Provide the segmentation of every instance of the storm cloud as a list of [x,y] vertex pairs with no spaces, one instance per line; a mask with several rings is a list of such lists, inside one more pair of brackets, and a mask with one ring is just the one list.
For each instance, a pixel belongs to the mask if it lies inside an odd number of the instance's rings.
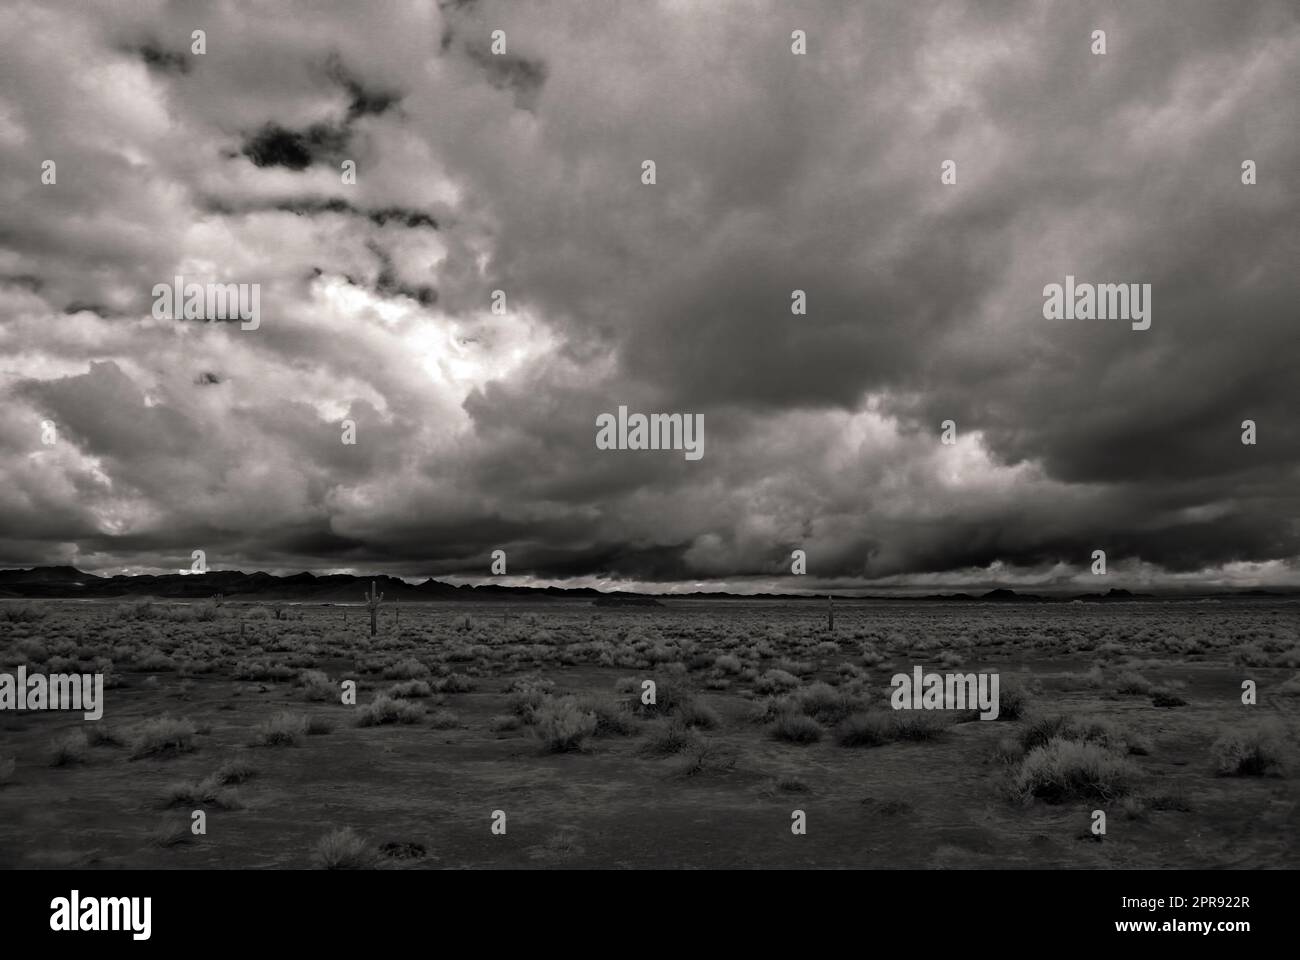
[[[180,569],[201,548],[214,568],[485,576],[498,547],[515,576],[684,590],[705,584],[793,590],[791,551],[807,551],[809,584],[850,588],[983,582],[1087,585],[1091,552],[1105,549],[1116,585],[1300,583],[1300,380],[1297,371],[1300,8],[1288,0],[1232,5],[1209,1],[955,3],[410,3],[262,5],[7,3],[0,22],[0,567],[65,562],[100,573]],[[156,319],[151,290],[175,279],[261,285],[261,326]],[[1044,319],[1044,287],[1066,279],[1152,285],[1152,326],[1136,331],[1123,319]],[[704,416],[705,453],[596,449],[596,417],[619,409]],[[206,31],[206,54],[189,53],[192,30]],[[805,31],[807,54],[792,53],[793,31]],[[1241,443],[1244,420],[1256,423],[1257,443]]]

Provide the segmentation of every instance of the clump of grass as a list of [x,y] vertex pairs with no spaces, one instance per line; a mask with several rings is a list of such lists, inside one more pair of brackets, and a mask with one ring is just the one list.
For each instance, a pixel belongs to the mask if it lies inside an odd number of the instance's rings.
[[763,695],[787,692],[798,687],[800,680],[790,672],[780,669],[771,669],[760,675],[754,683],[755,692]]
[[148,841],[151,845],[163,848],[169,848],[191,842],[194,836],[188,821],[162,820],[149,832]]
[[1011,795],[1024,802],[1037,798],[1049,803],[1061,803],[1073,800],[1115,800],[1129,793],[1138,777],[1138,771],[1133,762],[1116,752],[1094,743],[1054,738],[1044,745],[1036,747],[1027,753],[1015,775]]
[[240,784],[248,781],[257,774],[257,769],[242,757],[235,757],[224,762],[212,776],[217,783],[223,785]]
[[49,762],[51,766],[61,767],[79,764],[85,762],[88,749],[87,737],[83,729],[77,729],[61,736],[56,739],[51,746]]
[[944,733],[949,724],[942,716],[927,712],[905,711],[896,711],[893,717],[894,734],[896,739],[907,741],[926,741],[938,738]]
[[256,742],[261,745],[270,747],[281,746],[297,746],[306,732],[307,721],[305,717],[284,712],[280,712],[271,717],[260,725],[257,731]]
[[635,735],[639,729],[638,721],[631,711],[624,708],[621,704],[607,700],[595,695],[588,695],[577,698],[577,704],[581,710],[593,714],[596,718],[597,724],[594,735],[598,737]]
[[361,707],[356,712],[356,725],[363,727],[398,723],[409,724],[418,723],[424,718],[424,708],[420,704],[405,700],[398,700],[379,693],[372,702]]
[[164,716],[141,722],[131,729],[127,736],[129,755],[132,760],[147,757],[165,757],[191,752],[195,749],[194,738],[197,733],[196,725],[188,719]]
[[1022,718],[1028,711],[1032,702],[1032,695],[1028,686],[1023,682],[1013,677],[1000,678],[998,697],[998,721],[1014,721]]
[[303,687],[303,695],[306,700],[313,702],[325,702],[336,699],[339,695],[338,689],[330,682],[328,676],[323,671],[312,669],[301,672],[299,682]]
[[856,713],[863,712],[864,702],[858,698],[842,692],[825,682],[818,682],[800,690],[794,696],[799,709],[806,715],[831,728]]
[[445,730],[458,728],[462,726],[461,720],[453,711],[445,709],[439,709],[429,716],[429,724],[432,729],[439,730]]
[[400,680],[425,679],[430,675],[430,670],[425,664],[413,658],[408,658],[388,666],[383,672],[383,676],[387,679]]
[[721,719],[717,712],[709,705],[698,700],[689,700],[678,707],[675,714],[684,726],[695,729],[706,730],[716,729],[721,724]]
[[548,753],[576,752],[582,750],[586,740],[595,734],[599,722],[595,714],[581,709],[573,696],[546,702],[536,713],[534,731]]
[[520,728],[522,723],[519,717],[512,715],[496,715],[491,718],[489,722],[489,728],[494,732],[507,732],[516,730]]
[[743,665],[740,659],[733,654],[720,654],[714,661],[714,666],[724,673],[735,675],[741,672]]
[[224,810],[234,810],[241,809],[243,805],[236,790],[223,785],[216,774],[199,781],[173,783],[165,789],[161,801],[162,806],[168,808],[178,806],[211,806]]
[[1092,743],[1105,748],[1134,755],[1148,755],[1151,748],[1150,743],[1142,735],[1122,728],[1111,720],[1087,716],[1075,717],[1057,714],[1034,717],[1021,732],[1019,741],[1022,753],[1026,753],[1055,739]]
[[890,742],[894,739],[892,716],[882,711],[872,711],[852,715],[840,723],[835,730],[835,740],[841,747],[870,747],[879,746]]
[[872,747],[898,741],[924,741],[938,738],[947,730],[948,722],[942,717],[932,713],[907,710],[887,711],[875,710],[855,714],[842,721],[835,731],[836,742],[843,747]]
[[474,691],[476,684],[470,677],[454,672],[440,682],[440,691],[447,693],[462,693]]
[[378,858],[377,853],[371,844],[349,827],[335,830],[321,838],[314,847],[312,858],[313,865],[321,869],[335,870],[352,869],[366,869],[374,866]]
[[1126,670],[1117,677],[1116,684],[1116,692],[1120,694],[1148,695],[1152,689],[1152,683],[1135,670]]
[[88,743],[92,746],[123,746],[123,741],[114,728],[101,722],[93,722],[84,727]]
[[1243,730],[1225,732],[1214,743],[1211,748],[1216,774],[1220,776],[1262,776],[1269,773],[1282,771],[1285,733],[1278,722],[1268,722]]
[[699,740],[687,747],[683,754],[682,761],[677,768],[676,773],[679,777],[687,778],[711,771],[721,772],[733,769],[737,761],[736,750],[705,740]]
[[403,699],[416,699],[430,697],[433,691],[429,683],[423,680],[410,680],[393,685],[387,692],[387,696]]
[[666,756],[678,754],[687,749],[696,742],[696,735],[678,720],[665,720],[657,724],[641,748],[641,753],[647,756]]
[[815,743],[821,739],[823,732],[821,726],[810,717],[790,711],[780,714],[769,732],[773,738],[786,742],[804,745]]
[[1187,700],[1167,688],[1153,688],[1152,693],[1152,703],[1154,707],[1169,708],[1184,706],[1187,704]]

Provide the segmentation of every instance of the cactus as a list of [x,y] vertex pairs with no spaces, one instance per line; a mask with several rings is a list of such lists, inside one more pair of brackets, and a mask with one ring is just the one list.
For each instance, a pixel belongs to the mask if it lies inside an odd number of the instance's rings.
[[377,630],[377,618],[379,609],[383,599],[383,593],[376,594],[375,584],[372,580],[370,587],[370,591],[369,595],[364,597],[367,608],[370,614],[370,635],[375,637]]
[[833,595],[828,594],[828,630],[832,632],[834,631],[834,620],[833,599]]

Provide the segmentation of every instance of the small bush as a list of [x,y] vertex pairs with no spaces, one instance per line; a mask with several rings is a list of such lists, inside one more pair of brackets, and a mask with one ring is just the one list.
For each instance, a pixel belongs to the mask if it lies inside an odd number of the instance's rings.
[[395,699],[381,693],[370,703],[358,708],[356,715],[357,726],[365,727],[398,723],[409,724],[418,723],[424,718],[424,707],[416,702]]
[[1284,732],[1278,723],[1266,723],[1247,730],[1227,732],[1220,736],[1211,747],[1216,773],[1220,776],[1261,776],[1275,770],[1280,771],[1282,767]]
[[839,724],[835,732],[835,740],[841,747],[869,747],[880,746],[893,740],[893,724],[891,715],[880,711],[854,714]]
[[444,709],[438,709],[429,717],[429,724],[432,729],[439,730],[445,730],[459,728],[462,724],[458,716],[452,711]]
[[1133,670],[1128,670],[1121,673],[1117,678],[1116,692],[1120,694],[1128,694],[1147,695],[1152,691],[1152,684],[1145,677]]
[[374,866],[377,860],[377,853],[368,841],[358,835],[350,828],[341,828],[333,831],[319,840],[314,848],[312,859],[315,866],[322,869],[336,870],[347,869],[366,869]]
[[269,747],[282,746],[297,746],[306,732],[306,721],[304,717],[281,711],[264,722],[258,728],[256,740],[260,745]]
[[553,700],[543,705],[536,714],[535,732],[548,752],[556,753],[580,751],[586,739],[595,734],[598,724],[596,714],[581,710],[574,698],[566,697],[560,700]]
[[50,766],[61,767],[85,762],[88,747],[87,738],[83,730],[77,729],[58,738],[53,743],[50,754]]
[[696,741],[695,735],[678,720],[666,720],[659,723],[651,733],[640,751],[646,756],[666,756],[678,754],[692,746]]
[[810,717],[792,712],[785,712],[778,717],[770,732],[775,739],[787,742],[804,745],[815,743],[821,739],[823,731],[820,725]]
[[754,683],[755,692],[761,694],[773,694],[787,692],[796,688],[799,684],[798,678],[785,670],[773,669],[762,674]]
[[147,757],[164,757],[193,751],[195,747],[193,740],[197,732],[193,721],[164,716],[139,723],[128,734],[129,755],[132,760]]
[[393,685],[387,692],[387,696],[403,699],[417,699],[430,697],[433,691],[428,682],[421,680],[411,680]]
[[1130,792],[1139,773],[1132,762],[1116,752],[1093,743],[1072,741],[1056,738],[1028,752],[1021,763],[1012,787],[1013,795],[1022,800],[1037,798],[1050,803],[1060,803],[1072,800],[1114,800]]

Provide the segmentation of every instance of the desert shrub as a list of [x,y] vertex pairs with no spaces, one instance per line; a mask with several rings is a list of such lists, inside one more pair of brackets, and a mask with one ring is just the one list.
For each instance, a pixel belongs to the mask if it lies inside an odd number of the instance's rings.
[[1057,738],[1028,752],[1017,770],[1012,787],[1013,795],[1022,800],[1037,798],[1050,803],[1060,803],[1072,800],[1114,800],[1130,792],[1138,776],[1137,768],[1132,762],[1118,753],[1094,743],[1073,741]]
[[595,695],[588,695],[577,698],[578,709],[596,716],[597,725],[594,735],[598,737],[607,736],[628,736],[638,732],[639,725],[634,715],[619,703],[607,700]]
[[804,745],[817,742],[821,739],[823,731],[820,725],[810,717],[791,711],[780,714],[770,731],[771,736],[777,740]]
[[7,622],[39,622],[46,617],[48,610],[37,603],[6,603],[0,604],[0,620]]
[[655,703],[647,704],[642,701],[642,689],[639,683],[634,698],[629,705],[631,710],[639,716],[648,717],[670,716],[692,701],[692,694],[686,686],[674,679],[662,676],[655,679]]
[[336,699],[339,695],[339,690],[330,681],[327,674],[323,671],[315,669],[308,669],[301,672],[298,678],[298,682],[303,688],[304,699],[313,702],[326,702]]
[[164,790],[161,800],[161,806],[168,808],[176,806],[210,806],[225,810],[234,810],[241,809],[243,805],[236,791],[222,784],[215,775],[196,782],[182,782],[171,784]]
[[100,721],[89,723],[84,729],[89,746],[122,746],[123,742],[116,729]]
[[934,713],[902,710],[894,712],[892,719],[895,739],[907,741],[923,741],[935,739],[943,734],[948,726],[948,721],[944,716]]
[[718,727],[721,722],[720,716],[712,707],[698,700],[687,700],[678,707],[675,714],[684,726],[695,729],[712,730]]
[[536,714],[534,730],[548,752],[555,753],[580,751],[587,738],[595,734],[598,723],[595,713],[583,711],[572,696],[556,700],[551,700],[543,704]]
[[997,720],[1006,721],[1013,721],[1022,718],[1029,709],[1032,699],[1030,692],[1026,685],[1016,678],[1000,678],[999,686],[998,705],[999,710]]
[[421,680],[411,680],[393,685],[387,692],[388,696],[401,699],[416,699],[430,697],[433,691],[428,682]]
[[873,711],[852,715],[840,723],[835,730],[835,740],[841,747],[869,747],[882,745],[893,740],[893,729],[892,716],[882,711]]
[[785,692],[795,689],[799,684],[798,678],[785,670],[777,669],[771,669],[759,676],[754,684],[755,692],[761,694],[773,694]]
[[1166,688],[1153,688],[1151,696],[1153,706],[1157,707],[1168,708],[1184,706],[1188,703],[1186,700],[1171,690]]
[[193,740],[197,732],[193,721],[164,716],[143,721],[132,728],[127,735],[127,740],[130,758],[161,757],[190,752],[196,749]]
[[350,828],[342,828],[333,831],[320,839],[313,850],[312,861],[317,868],[334,870],[347,869],[365,869],[373,866],[377,859],[377,854],[372,845]]
[[453,711],[444,709],[439,709],[429,716],[429,724],[432,729],[439,730],[443,730],[459,728],[462,724],[459,718]]
[[212,780],[221,785],[227,785],[244,783],[256,775],[257,771],[248,761],[241,757],[236,757],[224,762],[212,776]]
[[398,723],[411,724],[420,722],[424,716],[424,706],[411,701],[395,699],[384,694],[379,694],[372,702],[361,707],[356,712],[356,722],[358,726],[365,727]]
[[61,767],[85,762],[88,746],[86,736],[83,730],[78,729],[59,737],[53,742],[50,752],[50,766]]
[[534,675],[526,675],[514,679],[507,687],[508,704],[512,712],[526,724],[531,724],[535,722],[537,712],[550,698],[555,688],[554,682]]
[[801,712],[819,722],[828,726],[832,726],[863,710],[864,705],[861,700],[837,690],[827,683],[818,682],[798,691],[795,695],[795,699]]
[[512,715],[494,715],[489,722],[489,728],[494,732],[507,732],[516,730],[520,728],[522,723],[519,717]]
[[122,603],[115,607],[113,613],[113,620],[132,622],[136,621],[156,619],[157,615],[157,608],[151,598],[142,598]]
[[1264,723],[1252,728],[1224,733],[1214,743],[1211,748],[1216,773],[1221,776],[1261,776],[1275,770],[1281,772],[1285,734],[1278,723]]
[[1116,680],[1116,692],[1120,694],[1132,694],[1145,695],[1151,692],[1152,684],[1138,672],[1131,670],[1126,670],[1119,674]]
[[440,690],[447,693],[462,693],[474,691],[476,684],[472,679],[462,674],[453,672],[447,677],[441,681]]
[[262,723],[257,730],[256,742],[263,746],[297,746],[306,732],[306,719],[302,716],[280,711]]
[[421,662],[413,658],[408,658],[390,665],[384,669],[383,676],[387,679],[406,680],[427,678],[430,674],[429,668]]
[[690,777],[710,771],[726,771],[734,768],[738,758],[734,749],[705,740],[699,740],[689,745],[682,753],[682,761],[674,772],[681,777]]
[[741,660],[733,654],[723,654],[716,657],[713,665],[723,672],[729,674],[739,674],[743,666]]
[[1108,719],[1087,716],[1073,717],[1057,714],[1033,717],[1021,732],[1019,740],[1022,751],[1026,753],[1055,739],[1060,739],[1083,743],[1090,743],[1122,753],[1145,755],[1150,752],[1150,743],[1140,734],[1124,729],[1116,723]]
[[677,719],[658,721],[640,750],[646,756],[666,756],[680,753],[696,742],[696,735]]

